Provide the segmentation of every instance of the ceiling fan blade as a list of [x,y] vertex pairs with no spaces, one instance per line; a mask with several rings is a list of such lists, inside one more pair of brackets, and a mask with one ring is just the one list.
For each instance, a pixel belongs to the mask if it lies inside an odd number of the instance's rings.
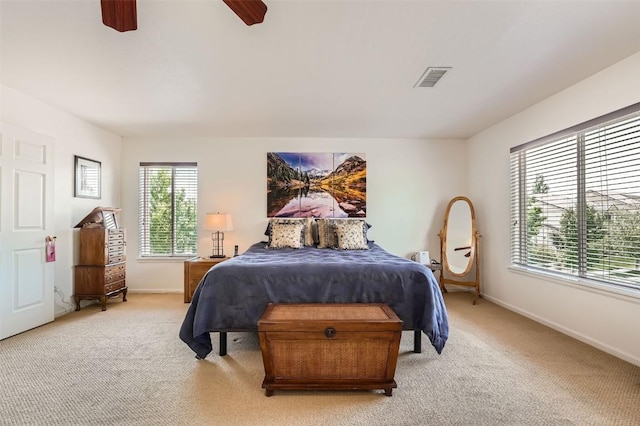
[[267,5],[260,0],[222,0],[228,5],[248,26],[263,22],[267,9]]
[[120,32],[135,30],[137,29],[137,23],[136,0],[101,0],[102,19],[104,24]]

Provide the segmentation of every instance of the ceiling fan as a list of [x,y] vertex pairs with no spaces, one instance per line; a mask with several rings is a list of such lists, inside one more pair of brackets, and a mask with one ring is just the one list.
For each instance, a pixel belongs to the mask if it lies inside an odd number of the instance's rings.
[[[131,31],[137,29],[137,23],[136,0],[101,0],[102,19],[104,24],[120,32]],[[243,20],[248,26],[263,22],[267,9],[267,5],[260,0],[223,0],[231,10]]]

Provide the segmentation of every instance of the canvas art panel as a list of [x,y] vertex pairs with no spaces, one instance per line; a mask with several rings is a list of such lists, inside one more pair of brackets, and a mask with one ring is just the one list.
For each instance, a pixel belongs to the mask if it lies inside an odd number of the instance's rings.
[[310,217],[323,218],[366,217],[366,155],[362,153],[301,153],[271,152],[267,155],[267,217]]

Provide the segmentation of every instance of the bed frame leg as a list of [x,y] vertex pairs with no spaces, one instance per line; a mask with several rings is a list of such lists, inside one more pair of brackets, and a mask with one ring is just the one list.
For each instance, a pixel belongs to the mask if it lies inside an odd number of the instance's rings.
[[227,332],[219,332],[219,355],[224,357],[227,353]]

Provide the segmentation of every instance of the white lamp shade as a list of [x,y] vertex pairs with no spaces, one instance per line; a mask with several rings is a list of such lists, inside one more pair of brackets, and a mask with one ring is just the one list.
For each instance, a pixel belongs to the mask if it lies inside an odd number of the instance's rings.
[[218,231],[232,231],[233,227],[231,215],[227,214],[213,213],[207,213],[205,218],[204,225],[204,230]]

